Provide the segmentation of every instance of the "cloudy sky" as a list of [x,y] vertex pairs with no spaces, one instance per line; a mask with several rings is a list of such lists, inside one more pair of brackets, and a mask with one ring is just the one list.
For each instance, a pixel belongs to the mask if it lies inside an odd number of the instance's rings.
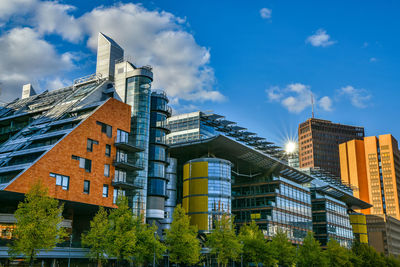
[[400,140],[400,124],[396,122],[399,115],[398,103],[400,96],[400,25],[397,15],[400,5],[397,1],[280,1],[276,0],[260,1],[181,1],[175,0],[131,1],[80,1],[0,0],[0,101],[8,101],[20,96],[23,83],[32,83],[37,91],[50,90],[71,84],[75,79],[95,72],[97,32],[102,31],[121,45],[135,65],[152,65],[155,73],[154,87],[165,89],[169,95],[173,106],[179,112],[199,110],[214,111],[278,143],[282,143],[286,137],[295,137],[298,124],[311,116],[311,96],[313,97],[316,117],[346,124],[365,126],[367,136],[391,133]]

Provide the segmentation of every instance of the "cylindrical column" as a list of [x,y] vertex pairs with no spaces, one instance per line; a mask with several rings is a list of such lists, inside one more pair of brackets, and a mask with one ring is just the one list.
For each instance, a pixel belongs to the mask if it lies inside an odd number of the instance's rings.
[[231,214],[231,163],[227,160],[216,158],[200,158],[188,161],[184,166],[183,171],[183,199],[182,204],[187,213],[191,218],[191,224],[196,225],[200,232],[210,232],[214,227],[214,223],[216,216],[224,214]]

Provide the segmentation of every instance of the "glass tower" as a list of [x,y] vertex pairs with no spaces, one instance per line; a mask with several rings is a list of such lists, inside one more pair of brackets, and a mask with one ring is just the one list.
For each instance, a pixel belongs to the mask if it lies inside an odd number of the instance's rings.
[[150,116],[150,107],[151,85],[152,80],[150,77],[142,76],[136,76],[127,78],[126,87],[127,88],[126,95],[126,103],[132,106],[131,127],[131,137],[137,146],[143,149],[143,151],[136,154],[135,159],[138,164],[144,169],[137,171],[136,183],[141,187],[136,194],[132,196],[132,207],[134,212],[138,215],[142,214],[145,215],[146,207],[146,202],[148,163],[149,126]]
[[151,95],[151,102],[150,129],[149,158],[147,198],[148,203],[147,208],[147,219],[155,219],[159,220],[164,219],[164,211],[166,195],[166,186],[167,182],[166,177],[166,168],[168,164],[167,159],[167,153],[166,134],[170,132],[166,126],[167,118],[171,116],[171,109],[168,105],[168,99],[164,91],[153,91]]

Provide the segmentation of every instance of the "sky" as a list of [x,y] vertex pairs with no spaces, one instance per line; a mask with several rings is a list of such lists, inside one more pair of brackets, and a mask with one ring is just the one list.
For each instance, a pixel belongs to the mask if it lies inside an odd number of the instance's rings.
[[0,101],[6,102],[20,96],[23,84],[32,83],[36,91],[52,90],[72,84],[74,79],[95,73],[97,35],[100,30],[118,42],[135,65],[152,65],[154,70],[153,88],[165,89],[176,113],[200,110],[217,113],[282,146],[287,138],[297,138],[297,125],[311,117],[311,98],[314,102],[315,117],[345,124],[363,126],[367,136],[391,133],[400,140],[399,110],[398,105],[400,94],[400,23],[398,19],[399,1],[282,1],[274,0],[254,1],[220,0],[185,1],[171,0],[135,1],[78,1],[0,0]]

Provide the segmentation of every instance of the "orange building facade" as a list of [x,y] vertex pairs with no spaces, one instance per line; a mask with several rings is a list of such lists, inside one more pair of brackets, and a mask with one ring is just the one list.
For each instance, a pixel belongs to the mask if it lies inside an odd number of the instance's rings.
[[[49,195],[57,199],[108,207],[116,207],[113,203],[113,198],[112,175],[114,172],[113,160],[116,155],[116,150],[114,143],[118,129],[123,131],[130,132],[131,114],[131,107],[115,99],[111,98],[95,110],[93,114],[80,123],[76,128],[62,139],[49,151],[40,158],[29,168],[10,183],[4,190],[19,193],[27,193],[34,183],[40,181],[49,191]],[[56,185],[56,179],[52,174],[60,175],[64,177],[68,177],[68,186]],[[80,161],[72,157],[81,158],[90,161],[90,170],[80,167]],[[112,127],[112,133],[110,137],[102,131],[100,123],[108,125]],[[88,149],[88,140],[94,141],[92,149]],[[103,187],[108,187],[108,193],[103,195]],[[106,146],[111,147],[110,155],[106,153]],[[88,185],[88,190],[84,190],[84,184],[86,180]],[[105,173],[105,168],[109,168],[107,173]]]
[[369,214],[380,215],[385,214],[400,219],[399,201],[400,191],[399,193],[400,177],[400,154],[397,140],[390,134],[377,136],[364,137],[364,140],[353,140],[339,145],[341,176],[342,182],[349,184],[356,189],[354,191],[355,196],[367,202],[371,203],[373,207],[367,210],[363,210],[363,214]]

